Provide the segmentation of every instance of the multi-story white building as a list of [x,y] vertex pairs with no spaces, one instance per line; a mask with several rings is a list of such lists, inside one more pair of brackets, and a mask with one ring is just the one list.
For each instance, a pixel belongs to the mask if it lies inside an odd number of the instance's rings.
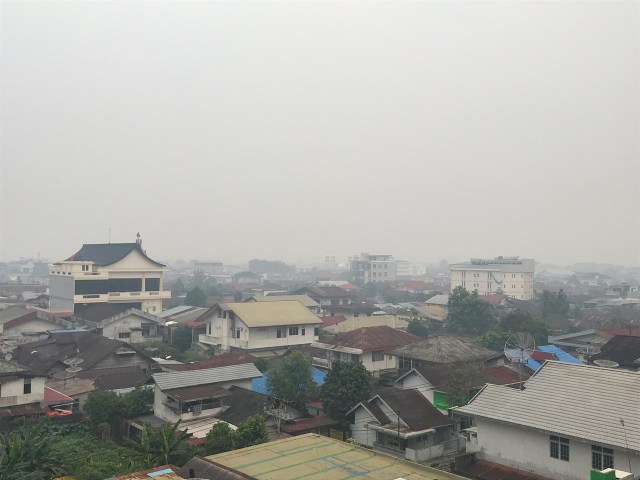
[[492,259],[472,259],[468,262],[450,264],[451,284],[451,289],[461,286],[470,291],[477,291],[479,295],[487,295],[501,293],[513,298],[524,300],[534,299],[533,281],[534,277],[534,259],[522,259],[518,257],[506,257],[500,256]]
[[372,255],[368,253],[363,253],[349,258],[350,266],[350,270],[354,280],[360,280],[365,283],[374,282],[392,282],[396,280],[397,274],[397,267],[392,255]]
[[124,304],[148,313],[158,313],[162,311],[162,300],[171,298],[171,291],[163,291],[163,276],[166,266],[153,260],[146,255],[139,239],[133,243],[85,244],[76,254],[63,261],[53,264],[50,268],[50,306],[52,310],[77,312],[93,304],[108,303]]
[[302,345],[307,345],[318,340],[321,320],[299,301],[288,301],[256,302],[217,304],[200,318],[206,323],[206,333],[199,336],[199,341],[204,344],[211,345],[223,352],[234,350],[277,352],[281,353],[291,346]]

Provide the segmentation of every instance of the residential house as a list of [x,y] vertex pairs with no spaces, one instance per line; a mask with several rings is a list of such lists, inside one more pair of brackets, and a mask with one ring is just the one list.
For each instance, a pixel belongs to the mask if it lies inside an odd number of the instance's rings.
[[454,422],[429,403],[426,398],[415,389],[402,390],[391,388],[377,394],[367,401],[360,402],[347,413],[353,420],[351,427],[352,437],[358,444],[367,446],[381,452],[402,457],[412,461],[425,461],[458,451],[458,440],[455,435]]
[[163,318],[142,311],[136,308],[130,308],[124,305],[106,303],[93,305],[75,314],[74,319],[77,323],[90,328],[107,338],[119,340],[128,343],[138,343],[152,341],[162,341],[164,336],[165,322]]
[[477,459],[513,468],[552,479],[579,480],[589,478],[592,470],[601,471],[608,468],[630,472],[640,472],[640,420],[638,416],[638,400],[640,396],[640,373],[623,370],[547,361],[540,370],[525,382],[523,390],[488,384],[466,405],[452,410],[457,417],[471,417],[474,426],[467,430],[467,452],[476,452]]
[[443,308],[448,309],[449,294],[437,294],[421,303],[425,305],[430,306],[438,306]]
[[224,398],[229,396],[229,387],[236,386],[251,390],[251,380],[262,376],[259,370],[251,363],[179,372],[163,372],[154,374],[153,379],[155,383],[154,396],[154,415],[164,421],[174,423],[180,420],[185,421],[195,420],[202,417],[212,417],[222,412],[225,404]]
[[93,304],[108,303],[124,304],[148,313],[159,313],[162,309],[162,300],[171,298],[171,292],[163,289],[163,276],[166,269],[164,265],[148,257],[139,237],[135,243],[86,244],[75,254],[63,261],[53,264],[49,272],[50,309],[77,312]]
[[304,478],[312,480],[323,480],[328,478],[349,479],[385,480],[406,478],[413,480],[462,480],[464,477],[404,460],[399,459],[346,442],[329,437],[313,434],[306,434],[206,457],[195,457],[182,467],[181,473],[184,477],[217,480],[267,480],[275,478],[282,480],[290,480]]
[[45,376],[41,374],[35,373],[28,368],[17,363],[8,361],[4,359],[0,361],[0,419],[8,419],[19,417],[34,418],[48,411],[44,405],[45,385]]
[[544,345],[536,347],[536,350],[531,351],[529,356],[524,364],[532,373],[538,371],[547,360],[559,361],[578,365],[582,365],[583,363],[580,359],[568,353],[554,345]]
[[475,340],[468,338],[442,335],[419,340],[419,341],[392,349],[387,349],[387,354],[393,356],[396,363],[396,368],[401,372],[405,372],[417,366],[435,364],[442,364],[462,362],[474,362],[481,361],[488,366],[498,366],[505,363],[504,353],[491,350],[479,344]]
[[468,262],[450,264],[451,289],[461,286],[469,291],[477,291],[479,295],[489,295],[497,293],[501,293],[511,297],[523,300],[529,300],[534,298],[534,291],[533,286],[535,261],[531,259],[523,259],[516,257],[499,256],[491,259],[472,259]]
[[162,366],[163,371],[184,371],[205,369],[212,368],[235,365],[239,365],[256,362],[257,358],[244,351],[234,351],[225,353],[206,359],[191,363],[168,363]]
[[355,295],[346,290],[339,287],[331,286],[326,286],[309,285],[291,293],[295,295],[307,295],[320,305],[321,309],[325,312],[329,312],[332,316],[336,313],[331,313],[333,308],[340,306],[345,306],[350,305],[355,298]]
[[[385,314],[380,315],[364,316],[355,317],[353,316],[346,317],[342,316],[332,317],[320,317],[323,322],[321,327],[326,333],[335,334],[360,329],[360,328],[381,326],[385,325],[395,329],[406,331],[408,324],[407,320],[395,315]],[[342,321],[331,320],[332,319],[346,318]],[[329,320],[324,320],[328,318]]]
[[233,282],[243,285],[258,285],[262,283],[262,277],[259,275],[250,271],[243,271],[232,276]]
[[477,393],[485,384],[490,383],[500,385],[512,385],[517,386],[529,377],[529,373],[522,369],[513,369],[507,366],[488,367],[482,363],[469,362],[449,364],[438,364],[415,367],[400,376],[395,382],[399,389],[416,389],[432,404],[437,408],[445,412],[453,406],[457,406],[461,400],[465,403]]
[[595,364],[599,363],[603,366],[607,366],[603,361],[615,362],[617,365],[609,364],[628,370],[640,371],[640,336],[628,335],[615,335],[610,340],[600,347],[600,353],[594,354],[591,358]]
[[297,301],[275,301],[271,302],[257,302],[218,304],[211,308],[202,318],[207,324],[207,332],[199,337],[200,343],[213,346],[219,351],[244,350],[251,352],[261,352],[265,355],[276,355],[282,353],[291,346],[306,345],[318,340],[320,319],[312,313],[301,303]]
[[307,295],[268,295],[266,296],[262,295],[255,295],[249,298],[244,302],[263,302],[286,301],[297,301],[301,303],[313,313],[317,314],[320,313],[320,305],[315,301]]
[[59,329],[72,328],[74,325],[72,321],[47,314],[45,312],[22,306],[17,306],[0,311],[0,339],[10,340],[17,343],[23,343],[38,339],[40,334],[52,329]]
[[385,355],[385,351],[413,343],[420,340],[420,337],[386,326],[379,326],[358,329],[322,338],[322,342],[312,343],[314,361],[321,365],[331,366],[332,362],[336,360],[361,362],[370,372],[378,372],[397,368],[395,360],[391,355]]

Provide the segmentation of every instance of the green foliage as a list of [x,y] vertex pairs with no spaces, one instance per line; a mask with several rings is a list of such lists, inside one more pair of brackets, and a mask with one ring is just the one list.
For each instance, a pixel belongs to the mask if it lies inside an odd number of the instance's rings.
[[191,347],[192,343],[192,336],[193,334],[191,328],[183,325],[179,325],[171,330],[171,343],[174,348],[180,352],[184,352]]
[[567,318],[570,310],[570,305],[564,292],[561,288],[558,292],[551,292],[545,289],[542,294],[538,299],[538,301],[543,318],[547,319],[551,319],[555,317]]
[[543,345],[547,343],[550,330],[549,324],[545,321],[534,317],[530,314],[525,312],[517,311],[509,314],[500,321],[500,329],[508,333],[525,332],[531,334],[534,338],[536,342],[536,345]]
[[317,386],[312,376],[312,367],[310,358],[301,352],[293,352],[285,358],[281,365],[267,374],[266,383],[267,389],[272,395],[292,402],[298,406],[303,406],[305,401],[309,398],[315,395]]
[[324,408],[329,417],[343,424],[347,424],[346,413],[359,402],[368,398],[371,390],[372,379],[372,375],[361,363],[353,362],[349,362],[335,361],[325,378],[325,382],[320,388],[320,398],[324,404]]
[[492,330],[479,337],[479,342],[485,347],[498,351],[502,351],[507,340],[511,333],[500,330]]
[[295,273],[296,269],[294,265],[289,265],[281,261],[273,261],[258,259],[253,259],[249,261],[248,267],[250,271],[257,274],[271,273],[284,274],[290,274]]
[[456,287],[451,293],[449,297],[448,308],[448,328],[455,332],[479,335],[483,334],[492,328],[496,322],[492,312],[492,308],[490,304],[481,300],[478,295],[477,291],[469,292],[464,287]]
[[84,405],[84,412],[88,415],[91,426],[95,429],[101,425],[106,424],[113,426],[123,419],[128,419],[143,415],[150,413],[154,395],[153,390],[142,387],[138,387],[132,391],[120,395],[112,391],[98,390],[89,393],[87,400]]
[[485,365],[483,362],[463,362],[449,364],[447,370],[447,380],[449,400],[450,406],[463,406],[467,404],[470,398],[470,392],[473,387],[477,387],[478,379],[481,378]]
[[200,307],[206,307],[206,294],[202,288],[196,286],[187,293],[184,304],[189,306]]
[[230,428],[229,424],[222,422],[217,422],[206,435],[205,451],[207,455],[211,455],[228,451],[235,449],[237,440],[236,432]]
[[254,366],[263,373],[269,370],[269,366],[267,361],[263,358],[257,358],[255,362],[254,361]]
[[426,323],[418,319],[414,318],[409,323],[407,327],[407,332],[414,335],[424,338],[427,338],[429,335],[429,329],[426,324]]
[[185,352],[176,354],[176,359],[185,362],[194,362],[210,358],[209,354],[201,348],[194,344],[188,349]]
[[180,421],[172,426],[166,424],[157,430],[145,423],[141,432],[136,440],[125,439],[127,445],[141,456],[143,462],[146,468],[168,464],[176,464],[180,465],[186,462],[188,459],[189,450],[186,444],[187,439],[191,437],[191,434],[178,431]]
[[17,430],[6,434],[0,433],[0,480],[20,480],[25,479],[32,480],[49,479],[53,473],[61,470],[60,461],[51,454],[50,443],[39,428]]
[[237,437],[238,447],[242,448],[267,442],[267,430],[264,417],[259,414],[258,415],[252,416],[248,418],[238,426],[236,433]]
[[170,286],[170,289],[172,294],[172,298],[176,298],[186,293],[186,289],[182,280],[182,279],[179,278],[173,282]]

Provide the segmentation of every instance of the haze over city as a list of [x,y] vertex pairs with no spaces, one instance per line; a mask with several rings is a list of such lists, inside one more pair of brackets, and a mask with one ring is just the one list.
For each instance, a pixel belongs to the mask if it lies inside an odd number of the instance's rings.
[[342,258],[366,250],[414,261],[462,261],[474,256],[516,255],[564,265],[580,261],[640,265],[639,10],[638,2],[300,2],[162,2],[2,2],[2,114],[0,259],[41,256],[55,262],[71,255],[84,243],[108,242],[132,242],[139,231],[152,258],[217,259],[235,263],[261,257],[296,263],[318,261],[328,254]]

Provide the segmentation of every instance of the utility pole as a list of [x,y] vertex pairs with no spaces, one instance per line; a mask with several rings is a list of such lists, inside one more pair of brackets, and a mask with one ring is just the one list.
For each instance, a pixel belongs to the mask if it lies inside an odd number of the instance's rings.
[[400,435],[400,412],[399,410],[395,413],[397,413],[397,435],[398,439],[397,454],[399,458],[401,457],[400,450],[400,444],[401,440]]

